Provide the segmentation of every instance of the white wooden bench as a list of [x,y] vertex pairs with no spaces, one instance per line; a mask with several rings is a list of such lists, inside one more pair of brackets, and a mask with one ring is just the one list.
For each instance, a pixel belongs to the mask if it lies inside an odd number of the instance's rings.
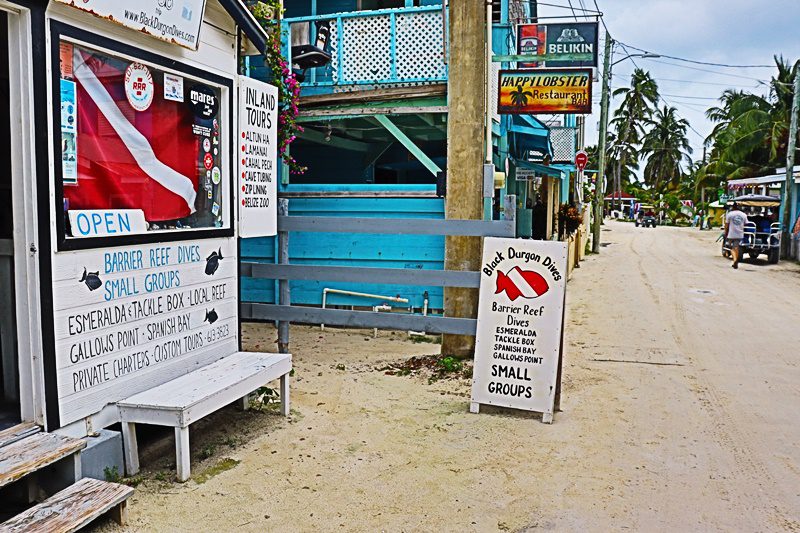
[[289,374],[292,368],[291,354],[268,354],[253,352],[237,352],[218,361],[156,387],[117,402],[118,410],[123,432],[125,466],[127,475],[134,475],[139,469],[138,451],[135,428],[136,423],[175,427],[177,479],[185,482],[190,476],[189,425],[215,411],[239,399],[246,402],[252,392],[271,381],[280,378],[281,413],[286,417],[289,413]]

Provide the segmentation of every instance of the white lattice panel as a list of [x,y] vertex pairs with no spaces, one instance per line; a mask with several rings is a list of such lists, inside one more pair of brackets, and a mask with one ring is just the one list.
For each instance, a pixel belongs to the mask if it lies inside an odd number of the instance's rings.
[[396,65],[397,77],[400,81],[410,79],[442,79],[446,77],[447,68],[444,62],[444,44],[442,14],[438,12],[430,12],[399,14],[396,18]]
[[558,161],[573,162],[575,158],[576,146],[575,128],[567,127],[550,127],[550,137],[553,150],[553,161]]
[[[391,66],[390,62],[391,52],[391,27],[389,15],[358,18],[347,18],[342,20],[342,51],[341,80],[338,79],[339,67],[337,54],[333,57],[334,82],[341,83],[387,79],[391,77]],[[332,43],[335,51],[339,41],[338,27],[332,31]]]
[[[447,66],[444,61],[442,14],[438,12],[405,13],[397,14],[395,20],[395,73],[392,72],[392,53],[391,18],[390,14],[342,19],[342,36],[336,24],[331,24],[331,38],[333,81],[339,86],[338,90],[345,90],[345,85],[366,82],[379,82],[405,85],[403,80],[415,80],[414,85],[429,80],[443,81],[447,75]],[[341,70],[337,49],[341,39]]]

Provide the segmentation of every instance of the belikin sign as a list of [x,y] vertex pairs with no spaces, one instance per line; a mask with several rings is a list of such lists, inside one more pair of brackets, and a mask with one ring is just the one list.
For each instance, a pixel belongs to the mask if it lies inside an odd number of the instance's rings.
[[592,69],[542,69],[540,70],[503,70],[499,72],[498,110],[499,114],[557,114],[562,113],[585,114],[591,113],[592,82]]
[[470,411],[478,413],[480,404],[485,404],[541,412],[545,423],[552,422],[562,341],[567,265],[567,248],[564,242],[486,238],[484,244],[472,390]]
[[597,67],[598,61],[598,22],[576,22],[574,23],[544,24],[518,24],[518,50],[520,54],[541,55],[546,55],[553,58],[545,61],[518,64],[522,68],[551,67]]

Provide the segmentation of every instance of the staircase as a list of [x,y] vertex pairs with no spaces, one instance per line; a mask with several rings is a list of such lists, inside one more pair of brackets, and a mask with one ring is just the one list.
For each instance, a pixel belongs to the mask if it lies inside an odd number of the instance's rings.
[[[108,511],[119,524],[123,525],[126,518],[126,500],[133,493],[133,489],[124,485],[91,479],[81,479],[80,451],[87,445],[84,440],[43,432],[39,426],[29,423],[23,423],[0,432],[0,489],[15,483],[24,484],[28,502],[44,499],[40,503],[0,525],[0,533],[28,531],[55,532],[69,532],[76,531]],[[45,499],[40,497],[43,488],[51,484],[52,469],[61,469],[75,483]],[[49,466],[48,475],[39,477],[39,473]]]

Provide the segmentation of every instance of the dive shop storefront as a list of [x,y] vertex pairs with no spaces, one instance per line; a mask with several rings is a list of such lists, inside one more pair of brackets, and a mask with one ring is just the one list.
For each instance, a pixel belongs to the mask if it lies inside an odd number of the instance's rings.
[[274,235],[276,140],[274,123],[244,128],[242,119],[248,112],[271,117],[276,105],[274,93],[251,87],[252,81],[238,77],[240,53],[265,48],[266,35],[239,0],[85,0],[19,1],[0,0],[0,165],[0,337],[2,384],[0,428],[26,420],[79,438],[120,421],[116,403],[240,351],[238,236]]

